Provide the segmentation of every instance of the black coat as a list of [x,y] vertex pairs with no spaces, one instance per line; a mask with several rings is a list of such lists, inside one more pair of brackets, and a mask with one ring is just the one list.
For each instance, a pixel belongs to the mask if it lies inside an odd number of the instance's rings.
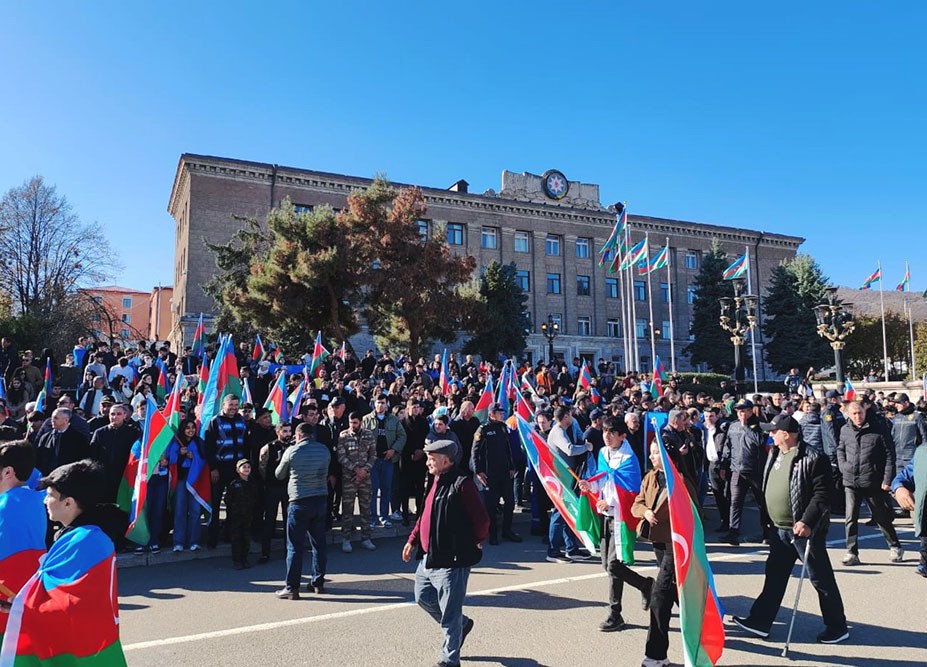
[[883,484],[890,485],[895,473],[895,448],[887,437],[882,425],[874,420],[872,413],[867,413],[867,420],[859,429],[850,421],[841,430],[837,453],[838,463],[845,487],[864,489],[878,488]]
[[103,465],[105,481],[105,494],[103,502],[110,503],[116,502],[118,492],[130,454],[132,446],[140,439],[141,433],[139,429],[131,420],[127,420],[120,428],[116,429],[109,426],[98,429],[94,432],[90,442],[89,451],[89,456]]
[[[831,468],[827,457],[800,440],[796,454],[792,460],[789,478],[789,498],[793,517],[796,522],[801,521],[813,531],[820,524],[826,532],[830,517],[829,499],[832,486]],[[780,453],[778,447],[772,447],[768,455],[764,471],[762,488],[765,493],[770,472]]]
[[89,452],[89,444],[87,438],[70,425],[63,433],[53,430],[40,437],[36,450],[36,466],[43,475],[47,475],[55,469],[63,465],[75,462],[87,457]]

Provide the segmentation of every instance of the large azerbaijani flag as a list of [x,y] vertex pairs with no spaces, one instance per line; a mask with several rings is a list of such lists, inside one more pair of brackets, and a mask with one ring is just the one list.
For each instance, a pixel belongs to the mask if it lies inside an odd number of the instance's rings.
[[624,234],[627,223],[627,211],[625,207],[619,215],[615,225],[611,234],[599,252],[598,261],[598,266],[603,268],[611,252],[616,252],[620,241]]
[[175,431],[179,428],[181,417],[181,400],[182,386],[184,382],[184,378],[181,374],[177,379],[165,405],[163,413],[165,419]]
[[148,481],[155,472],[161,458],[166,455],[169,445],[176,435],[156,406],[153,398],[149,394],[141,439],[133,445],[117,496],[117,504],[129,514],[129,527],[125,536],[133,542],[140,545],[147,545],[150,540],[146,509]]
[[14,599],[0,653],[0,667],[123,667],[126,663],[119,637],[119,616],[115,553],[113,543],[98,526],[88,525],[74,528],[64,533],[53,544],[39,567]]
[[631,514],[631,507],[641,488],[641,476],[639,463],[629,443],[625,440],[616,453],[605,447],[601,449],[596,463],[598,472],[588,480],[611,507],[613,513],[615,528],[613,534],[618,560],[632,566],[635,562],[634,551],[636,539],[636,530],[639,520]]
[[748,255],[746,253],[734,260],[734,261],[723,273],[723,280],[733,280],[743,277],[747,272],[749,265]]
[[203,437],[210,421],[220,412],[223,399],[229,394],[237,396],[240,400],[242,395],[241,386],[231,334],[222,337],[218,352],[209,369],[208,379],[202,393],[202,399],[200,415],[200,436]]
[[592,554],[598,553],[600,537],[600,521],[594,510],[595,498],[590,494],[577,495],[574,489],[575,477],[567,464],[523,418],[516,416],[519,434],[531,464],[555,508],[559,511],[567,525],[581,541],[586,549]]
[[647,239],[646,237],[631,248],[628,253],[622,261],[620,265],[620,270],[626,270],[644,259],[648,256],[648,246]]
[[475,407],[475,411],[474,415],[484,424],[489,421],[489,409],[495,400],[493,389],[493,380],[491,374],[488,374],[486,384]]
[[[47,522],[44,500],[46,494],[20,485],[0,494],[0,600],[10,603],[38,568],[41,556],[45,553],[45,537]],[[0,613],[0,642],[5,631],[9,614]]]
[[680,626],[686,667],[707,667],[715,665],[723,653],[725,638],[723,623],[723,610],[717,596],[712,573],[705,548],[704,533],[698,510],[681,476],[671,460],[663,443],[659,428],[654,430],[665,474],[679,606]]
[[[205,514],[208,525],[211,521],[212,512],[211,503],[211,484],[209,467],[199,448],[202,441],[189,443],[188,447],[193,455],[186,479],[186,489],[190,492],[200,509],[201,515]],[[171,492],[175,494],[179,480],[178,469],[180,464],[179,457],[179,447],[172,448],[169,462]]]
[[273,425],[276,426],[282,422],[286,424],[289,420],[288,409],[288,398],[286,388],[286,371],[282,367],[278,372],[277,377],[270,391],[267,399],[263,407],[270,411]]

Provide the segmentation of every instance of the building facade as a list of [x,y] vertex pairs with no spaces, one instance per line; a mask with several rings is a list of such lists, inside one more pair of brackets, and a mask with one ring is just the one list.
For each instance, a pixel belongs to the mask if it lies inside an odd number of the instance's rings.
[[93,301],[94,307],[91,317],[94,325],[94,335],[101,340],[117,340],[134,343],[140,340],[153,341],[161,341],[168,340],[172,326],[171,304],[173,303],[173,287],[156,286],[150,293],[121,286],[110,285],[79,290]]
[[[767,286],[771,270],[782,261],[794,256],[803,238],[743,229],[630,214],[629,219],[633,244],[647,234],[653,251],[669,244],[669,268],[653,271],[649,287],[646,277],[634,276],[630,287],[636,311],[631,318],[623,318],[618,277],[597,266],[597,255],[616,223],[615,209],[601,204],[598,185],[572,181],[556,170],[541,175],[503,171],[500,192],[469,193],[467,182],[462,180],[445,189],[422,186],[428,213],[419,223],[422,233],[444,237],[455,252],[475,256],[479,268],[494,260],[515,264],[520,284],[527,294],[531,333],[525,355],[535,360],[546,358],[548,345],[539,327],[551,317],[560,325],[554,345],[555,354],[564,357],[607,358],[626,368],[624,331],[627,324],[637,344],[638,364],[643,371],[651,368],[650,330],[657,334],[657,353],[670,368],[670,299],[672,303],[676,369],[692,369],[683,351],[689,340],[693,282],[701,267],[701,257],[716,239],[732,258],[750,250],[753,285]],[[211,313],[216,306],[201,288],[216,272],[215,261],[202,239],[214,244],[226,243],[239,227],[235,217],[263,218],[286,198],[298,207],[309,209],[322,205],[343,209],[352,190],[368,187],[370,179],[233,159],[184,154],[179,160],[168,208],[176,223],[175,275],[171,338],[178,344],[190,338],[200,312]],[[370,345],[361,334],[354,347]],[[648,316],[652,299],[653,319]]]

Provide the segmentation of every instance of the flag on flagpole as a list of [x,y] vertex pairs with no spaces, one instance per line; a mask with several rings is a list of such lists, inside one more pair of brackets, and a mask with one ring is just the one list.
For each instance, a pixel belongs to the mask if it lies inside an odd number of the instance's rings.
[[732,280],[743,277],[746,273],[749,265],[747,253],[745,253],[739,257],[723,272],[723,280]]
[[242,404],[251,404],[253,407],[253,397],[250,388],[250,382],[248,378],[241,378],[242,388]]
[[685,664],[694,667],[707,667],[717,663],[723,652],[725,641],[725,631],[723,625],[724,612],[716,593],[712,571],[706,553],[703,528],[700,518],[700,513],[682,478],[668,454],[659,431],[655,427],[655,434],[665,475],[679,607],[680,626]]
[[227,394],[235,395],[241,400],[241,384],[238,374],[237,362],[234,352],[233,336],[230,334],[221,338],[219,350],[209,369],[208,379],[202,393],[203,397],[200,414],[200,436],[205,438],[205,431],[212,418],[220,412],[222,402]]
[[647,262],[643,262],[639,265],[638,270],[639,275],[646,275],[656,270],[664,268],[668,265],[668,246],[665,246]]
[[205,331],[203,318],[203,314],[201,311],[199,318],[194,334],[192,349],[192,355],[199,356],[203,356],[205,353]]
[[337,356],[341,359],[343,363],[346,359],[346,341],[343,341],[340,349]]
[[896,288],[897,291],[903,292],[907,291],[909,287],[910,277],[910,271],[909,267],[906,262],[906,270],[903,278]]
[[609,253],[616,250],[624,233],[625,227],[627,223],[627,212],[624,208],[619,215],[611,234],[599,252],[598,265],[600,267],[604,266]]
[[293,414],[298,415],[301,411],[301,407],[304,395],[308,389],[309,383],[312,382],[307,367],[304,366],[303,377],[302,381],[297,386],[289,395],[288,400],[291,406],[291,418]]
[[257,362],[261,361],[264,357],[266,352],[260,336],[258,333],[256,336],[251,358],[253,362]]
[[647,257],[648,253],[647,239],[646,237],[631,248],[628,253],[622,261],[620,265],[620,270],[626,270],[643,259]]
[[511,376],[513,371],[508,360],[503,365],[502,371],[497,389],[495,401],[501,405],[504,415],[507,416],[510,414],[510,393],[509,389],[511,382]]
[[527,400],[520,390],[516,386],[515,391],[516,396],[515,401],[515,407],[514,414],[529,422],[533,420],[534,414],[534,408],[531,402]]
[[168,395],[171,390],[168,379],[168,370],[163,360],[159,357],[155,359],[155,364],[159,371],[157,381],[154,386],[154,395],[159,405],[164,405]]
[[882,275],[880,266],[876,271],[871,274],[864,282],[860,289],[861,290],[867,290],[871,289],[872,285],[877,282],[881,282]]
[[278,372],[277,377],[273,385],[266,401],[263,407],[270,411],[272,422],[275,427],[281,423],[286,423],[289,421],[288,410],[288,398],[286,390],[286,371],[282,367]]
[[309,370],[311,378],[319,377],[319,370],[326,358],[330,356],[329,351],[323,346],[322,341],[321,331],[318,331],[315,341],[312,358]]

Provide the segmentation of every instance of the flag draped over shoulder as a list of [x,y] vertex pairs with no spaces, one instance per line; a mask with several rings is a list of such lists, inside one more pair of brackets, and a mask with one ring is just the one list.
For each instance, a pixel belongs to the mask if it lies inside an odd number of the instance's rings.
[[[205,514],[208,525],[211,521],[212,510],[211,505],[211,484],[209,468],[203,454],[195,444],[188,448],[192,454],[185,484],[186,489],[193,497],[195,501],[199,506],[201,514]],[[178,469],[182,463],[179,454],[179,446],[171,449],[169,462],[170,468],[170,485],[172,494],[176,492],[179,481]]]
[[530,462],[555,508],[559,511],[567,525],[582,542],[584,547],[592,554],[598,553],[600,536],[599,519],[592,506],[594,501],[591,495],[579,494],[574,490],[575,479],[566,463],[531,426],[528,422],[519,416],[516,416],[519,434]]
[[631,507],[641,487],[641,477],[639,463],[629,443],[625,441],[615,453],[604,446],[600,451],[596,464],[596,473],[588,480],[599,492],[599,496],[608,502],[612,509],[615,527],[613,534],[617,559],[626,564],[633,565],[635,561],[634,552],[636,537],[636,530],[639,520],[631,514]]
[[127,665],[119,638],[119,617],[114,543],[96,525],[75,527],[65,532],[54,542],[38,570],[14,599],[0,655],[0,666],[83,667],[119,667]]
[[[45,552],[45,535],[47,523],[44,499],[46,494],[24,486],[12,488],[0,495],[0,599],[9,603],[38,569],[40,558]],[[9,614],[0,613],[0,642],[5,631]]]
[[668,455],[659,430],[655,431],[666,480],[675,569],[680,613],[680,628],[683,641],[683,650],[686,667],[709,667],[715,665],[722,655],[725,641],[723,622],[723,610],[717,596],[712,573],[706,554],[703,529],[697,508],[681,476]]

